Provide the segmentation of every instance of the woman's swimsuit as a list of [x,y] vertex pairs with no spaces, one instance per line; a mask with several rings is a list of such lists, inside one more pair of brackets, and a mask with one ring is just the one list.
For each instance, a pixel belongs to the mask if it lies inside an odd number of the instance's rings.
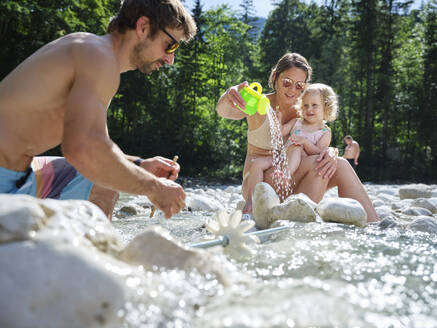
[[252,145],[261,149],[270,150],[272,149],[271,143],[271,139],[270,122],[269,115],[265,115],[265,119],[263,123],[257,129],[253,130],[248,130],[247,133],[247,137],[248,143]]

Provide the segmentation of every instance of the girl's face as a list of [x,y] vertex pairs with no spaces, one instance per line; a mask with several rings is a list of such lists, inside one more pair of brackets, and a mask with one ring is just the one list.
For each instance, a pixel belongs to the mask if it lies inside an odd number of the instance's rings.
[[305,87],[306,73],[305,71],[297,67],[293,67],[289,69],[280,73],[276,80],[275,85],[276,94],[279,98],[280,102],[284,103],[288,105],[294,105]]
[[319,93],[306,93],[302,99],[302,109],[301,107],[302,114],[302,118],[306,121],[313,124],[315,123],[319,123],[323,122],[324,116],[324,104],[321,97]]

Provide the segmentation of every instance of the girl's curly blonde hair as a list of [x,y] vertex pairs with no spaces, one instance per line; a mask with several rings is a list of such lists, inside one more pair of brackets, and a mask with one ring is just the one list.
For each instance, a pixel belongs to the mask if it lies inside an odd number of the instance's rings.
[[336,94],[330,86],[324,84],[318,83],[308,85],[300,97],[298,103],[298,110],[301,115],[302,98],[308,93],[314,94],[317,93],[319,94],[324,105],[324,120],[327,122],[331,122],[335,120],[337,116],[338,108],[338,98]]

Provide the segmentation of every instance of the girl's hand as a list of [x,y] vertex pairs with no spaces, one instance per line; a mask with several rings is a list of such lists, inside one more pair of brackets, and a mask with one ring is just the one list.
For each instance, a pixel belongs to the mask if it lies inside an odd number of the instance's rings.
[[317,159],[318,164],[316,165],[315,170],[318,170],[318,174],[322,176],[323,178],[327,178],[329,179],[333,176],[335,172],[337,167],[338,149],[336,148],[328,147],[330,148],[326,149],[320,153],[318,158]]

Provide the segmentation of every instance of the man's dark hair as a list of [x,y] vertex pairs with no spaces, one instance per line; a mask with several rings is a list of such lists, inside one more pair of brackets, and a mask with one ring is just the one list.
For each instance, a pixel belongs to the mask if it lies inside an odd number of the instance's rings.
[[194,20],[179,0],[123,0],[120,9],[116,16],[111,18],[110,22],[107,28],[107,32],[110,33],[117,31],[122,34],[129,29],[135,29],[137,21],[140,17],[144,16],[148,17],[150,21],[151,35],[153,37],[159,29],[182,29],[184,32],[183,40],[187,41],[193,38],[196,33],[196,25]]

